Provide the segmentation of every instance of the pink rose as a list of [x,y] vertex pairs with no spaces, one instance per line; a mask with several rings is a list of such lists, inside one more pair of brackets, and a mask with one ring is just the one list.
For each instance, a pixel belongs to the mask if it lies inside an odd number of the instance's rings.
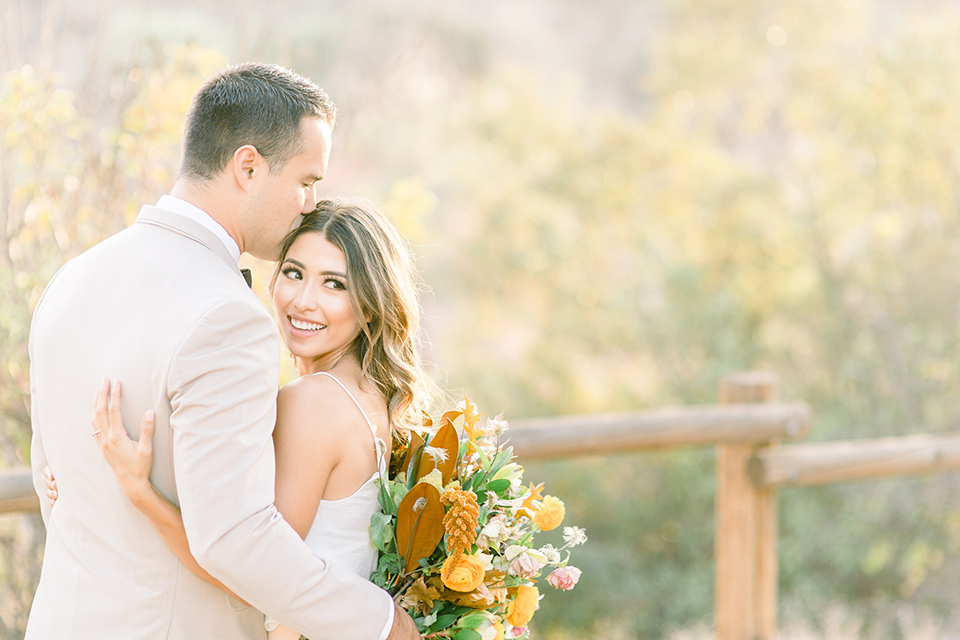
[[527,553],[522,553],[511,562],[509,570],[514,575],[532,578],[540,571],[541,565]]
[[578,582],[582,571],[572,566],[565,566],[555,569],[547,578],[547,582],[552,586],[558,589],[565,590],[571,590]]

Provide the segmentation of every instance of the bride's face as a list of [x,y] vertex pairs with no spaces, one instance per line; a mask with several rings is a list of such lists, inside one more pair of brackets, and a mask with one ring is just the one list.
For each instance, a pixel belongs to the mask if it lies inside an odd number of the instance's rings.
[[351,307],[345,257],[342,251],[318,232],[308,232],[299,236],[292,244],[280,267],[280,272],[274,286],[273,299],[276,316],[282,336],[292,354],[297,357],[301,372],[325,370],[332,366],[349,348],[360,332],[360,325]]

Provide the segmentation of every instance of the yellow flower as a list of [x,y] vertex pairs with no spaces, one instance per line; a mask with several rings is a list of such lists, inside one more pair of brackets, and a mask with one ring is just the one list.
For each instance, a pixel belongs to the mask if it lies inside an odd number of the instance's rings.
[[536,502],[542,499],[541,492],[544,487],[544,483],[534,486],[532,482],[530,484],[529,493],[518,510],[518,515],[525,515],[531,518],[535,510]]
[[488,622],[476,630],[482,640],[504,640],[504,630],[502,624],[498,619],[491,617]]
[[532,618],[534,613],[538,606],[539,594],[538,589],[533,586],[522,585],[517,588],[516,598],[508,604],[507,611],[507,619],[510,624],[515,627],[524,627]]
[[539,525],[542,531],[549,531],[558,527],[563,521],[565,514],[565,507],[563,502],[554,496],[547,495],[542,499],[540,508],[533,515],[533,522]]
[[471,592],[478,588],[483,582],[485,575],[485,571],[483,563],[473,555],[467,554],[457,554],[447,558],[441,568],[440,576],[443,583],[449,589],[461,592]]

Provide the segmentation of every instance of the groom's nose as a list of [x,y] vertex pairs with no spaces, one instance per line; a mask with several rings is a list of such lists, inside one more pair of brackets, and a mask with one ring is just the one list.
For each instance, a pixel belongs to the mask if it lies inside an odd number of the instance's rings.
[[306,190],[304,206],[301,213],[306,214],[312,212],[316,207],[317,203],[316,190],[316,186],[313,185]]

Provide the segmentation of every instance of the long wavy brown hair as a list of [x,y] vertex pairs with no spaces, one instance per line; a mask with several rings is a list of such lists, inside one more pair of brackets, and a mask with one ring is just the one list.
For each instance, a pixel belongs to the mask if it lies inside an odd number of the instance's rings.
[[386,399],[391,427],[404,432],[421,424],[421,413],[438,390],[424,370],[420,349],[420,314],[419,292],[422,285],[409,245],[376,205],[361,198],[322,199],[314,211],[305,215],[300,225],[285,238],[270,286],[271,294],[283,262],[293,242],[304,233],[318,233],[343,252],[346,260],[347,288],[353,312],[358,319],[370,318],[368,323],[360,322],[360,333],[349,350],[361,364],[362,377],[373,382]]

